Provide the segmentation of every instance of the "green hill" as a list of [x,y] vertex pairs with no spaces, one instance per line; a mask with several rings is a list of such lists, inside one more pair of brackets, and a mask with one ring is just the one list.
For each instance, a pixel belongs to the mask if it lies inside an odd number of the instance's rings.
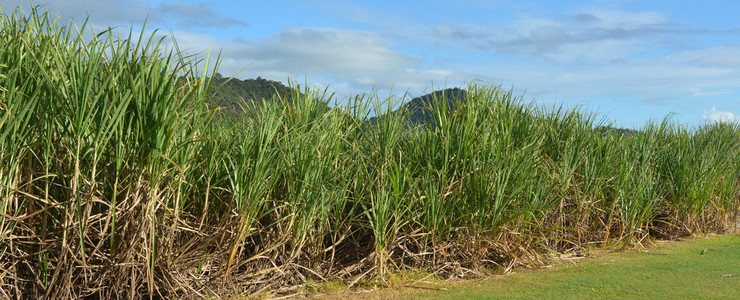
[[427,124],[434,124],[434,112],[441,108],[450,111],[456,108],[458,104],[465,100],[467,93],[465,90],[457,88],[448,88],[448,89],[436,91],[413,99],[401,107],[398,111],[402,110],[409,113],[409,123],[413,126]]
[[[456,108],[461,102],[465,101],[467,94],[465,90],[458,88],[447,88],[449,89],[440,90],[418,97],[412,99],[391,113],[394,114],[404,113],[408,114],[407,126],[412,127],[427,125],[434,127],[434,112],[441,108],[450,111]],[[379,118],[383,118],[384,116],[370,118],[370,122],[376,122]]]
[[[212,81],[210,103],[214,107],[219,107],[219,116],[240,116],[246,113],[244,109],[250,110],[254,108],[253,104],[260,107],[265,101],[277,101],[286,100],[290,104],[295,94],[304,95],[294,87],[287,86],[280,82],[269,80],[259,77],[255,79],[248,79],[226,78],[217,72]],[[466,94],[465,90],[458,88],[451,88],[437,91],[412,99],[393,112],[395,114],[403,111],[410,114],[408,120],[409,126],[416,126],[435,123],[433,112],[441,105],[450,110],[454,109],[460,101],[464,101]],[[325,102],[326,110],[330,109]],[[375,117],[369,121],[374,122]]]
[[[245,113],[244,109],[250,110],[255,107],[252,105],[260,106],[266,101],[277,101],[286,100],[290,104],[295,95],[303,95],[298,89],[300,87],[294,87],[286,86],[281,82],[269,80],[259,77],[255,79],[248,79],[242,80],[235,78],[226,78],[217,72],[213,79],[210,101],[213,106],[220,108],[219,115],[224,116],[239,116]],[[328,111],[328,105],[324,104]]]

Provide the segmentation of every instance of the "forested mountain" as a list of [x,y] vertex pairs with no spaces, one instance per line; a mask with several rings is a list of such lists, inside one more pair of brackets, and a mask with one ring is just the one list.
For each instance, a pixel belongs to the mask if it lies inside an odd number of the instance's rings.
[[[456,108],[460,103],[464,101],[467,96],[467,92],[459,88],[450,88],[437,91],[418,97],[414,98],[397,109],[391,114],[407,113],[408,117],[407,126],[412,127],[429,124],[434,128],[434,111],[445,108],[450,111]],[[383,118],[383,116],[371,118],[370,122],[376,122],[379,118]]]
[[450,111],[456,108],[458,104],[464,101],[467,95],[465,90],[457,88],[449,88],[444,90],[440,90],[420,97],[414,98],[410,101],[402,106],[399,110],[404,110],[409,113],[409,125],[434,124],[434,116],[433,112],[445,108]]
[[[253,100],[255,105],[260,106],[266,101],[279,101],[278,99],[287,100],[288,104],[292,102],[292,97],[296,92],[290,87],[286,86],[280,82],[268,80],[261,78],[240,80],[235,78],[230,80],[217,73],[213,79],[210,101],[212,105],[220,107],[219,116],[241,116],[255,108],[251,106]],[[423,125],[434,127],[434,112],[442,106],[446,107],[449,112],[454,109],[467,98],[467,93],[464,89],[456,88],[440,90],[412,99],[391,113],[394,114],[404,112],[408,113],[407,126],[412,127]],[[605,126],[598,126],[596,129],[604,134],[611,132],[615,132],[620,135],[635,135],[635,130]],[[376,122],[379,118],[373,117],[369,122]],[[242,110],[243,105],[248,111]],[[324,104],[328,110],[328,105]]]
[[221,74],[217,73],[214,77],[211,87],[211,104],[220,107],[219,114],[223,116],[236,116],[244,114],[243,108],[250,110],[254,108],[252,105],[261,106],[266,101],[275,101],[284,100],[291,104],[293,95],[297,92],[301,95],[300,91],[295,91],[295,87],[289,87],[277,81],[267,80],[260,77],[245,80],[224,78]]
[[[266,101],[279,101],[278,99],[287,100],[288,104],[292,102],[292,95],[296,93],[292,87],[286,86],[280,82],[261,78],[240,80],[236,78],[230,80],[217,73],[214,77],[211,87],[211,96],[210,101],[212,105],[220,107],[219,116],[239,116],[245,114],[243,107],[249,110],[253,109],[252,104],[259,106]],[[447,101],[446,107],[450,110],[456,107],[459,101],[463,101],[466,96],[466,91],[458,88],[449,88],[414,98],[392,113],[399,113],[404,110],[410,114],[408,123],[411,127],[423,124],[432,124],[434,116],[431,111],[436,110],[443,99]],[[327,111],[330,108],[325,103]],[[372,117],[371,122],[377,119]]]

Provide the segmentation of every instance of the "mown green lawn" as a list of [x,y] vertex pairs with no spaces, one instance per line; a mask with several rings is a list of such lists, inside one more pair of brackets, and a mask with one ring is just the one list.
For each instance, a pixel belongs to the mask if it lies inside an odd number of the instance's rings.
[[439,291],[416,294],[414,298],[441,298],[494,299],[498,298],[511,299],[527,298],[532,299],[602,299],[609,298],[642,299],[648,298],[657,299],[740,299],[740,235],[716,237],[686,241],[661,247],[652,248],[646,252],[638,251],[612,254],[550,269],[493,278],[477,283],[452,286],[445,291]]
[[[441,290],[427,291],[413,288],[385,289],[369,293],[344,293],[342,298],[401,299],[608,299],[740,299],[740,235],[724,235],[708,238],[664,243],[650,248],[646,251],[630,251],[601,255],[595,258],[582,259],[577,263],[567,263],[548,269],[533,271],[524,271],[508,276],[497,276],[478,282],[469,282],[427,285]],[[324,295],[334,298],[338,295]]]

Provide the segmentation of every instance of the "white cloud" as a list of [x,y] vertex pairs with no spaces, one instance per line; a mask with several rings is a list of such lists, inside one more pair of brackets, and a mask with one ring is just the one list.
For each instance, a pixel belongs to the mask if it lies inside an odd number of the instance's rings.
[[740,116],[736,115],[731,112],[725,112],[717,110],[715,105],[713,106],[711,111],[707,112],[705,111],[702,117],[704,120],[712,122],[740,122]]
[[[140,0],[56,0],[52,1],[34,1],[33,5],[41,5],[43,9],[47,9],[63,18],[73,20],[79,24],[89,16],[94,26],[103,28],[110,26],[136,24],[141,24],[145,21],[150,23],[187,28],[203,28],[233,26],[248,26],[242,21],[223,16],[215,12],[205,3],[189,3],[181,1],[176,1],[154,5]],[[29,0],[0,0],[0,6],[8,12],[16,7],[22,6],[27,12],[31,6]]]
[[440,41],[452,42],[475,50],[524,57],[540,57],[563,63],[581,62],[606,63],[624,60],[630,56],[648,53],[657,49],[663,49],[667,44],[674,43],[688,35],[713,34],[708,30],[693,28],[689,25],[669,19],[665,12],[650,11],[636,12],[600,9],[583,11],[570,15],[550,18],[522,17],[503,24],[474,24],[464,23],[435,25],[430,32]]
[[568,16],[545,18],[524,17],[507,23],[495,25],[465,24],[441,24],[434,27],[433,34],[441,44],[450,44],[481,56],[488,55],[492,62],[466,66],[475,73],[488,75],[481,79],[504,78],[513,85],[529,89],[530,96],[537,90],[543,91],[535,97],[565,97],[572,98],[607,97],[612,98],[638,97],[644,99],[674,99],[684,96],[726,96],[736,93],[740,86],[740,45],[713,45],[703,49],[691,44],[692,49],[684,50],[686,40],[697,37],[723,38],[727,32],[705,30],[669,18],[668,14],[661,12],[634,12],[611,10],[587,10]]
[[[659,104],[669,110],[682,110],[699,120],[703,97],[729,98],[740,92],[740,46],[734,43],[734,36],[725,39],[728,32],[711,32],[678,22],[662,12],[635,12],[611,10],[585,10],[551,18],[520,17],[515,20],[477,24],[460,22],[436,24],[414,15],[392,15],[357,5],[334,1],[320,6],[316,12],[328,18],[346,18],[362,24],[363,30],[347,30],[335,28],[282,28],[263,38],[246,40],[213,33],[216,26],[247,26],[240,21],[221,17],[204,5],[181,1],[153,4],[139,0],[59,0],[52,3],[64,17],[85,17],[88,11],[96,24],[118,24],[127,29],[133,22],[134,34],[148,13],[152,29],[169,22],[182,49],[201,55],[210,49],[225,50],[220,72],[228,76],[245,69],[238,78],[260,77],[284,82],[288,79],[296,79],[302,84],[305,75],[311,86],[319,84],[346,96],[351,92],[365,92],[377,87],[382,95],[391,88],[397,93],[408,91],[412,97],[438,87],[456,86],[466,80],[514,87],[517,94],[526,91],[526,96],[544,100],[588,101],[608,98],[616,106],[628,99],[646,99],[642,103]],[[705,119],[727,117],[727,113],[713,111],[704,113]],[[694,38],[711,37],[712,44],[693,43]],[[4,9],[20,1],[0,0]]]
[[697,97],[713,97],[727,95],[732,93],[731,91],[726,89],[712,90],[705,90],[701,89],[703,90],[698,90],[692,94],[692,96]]
[[[210,50],[216,52],[223,50],[222,63],[219,72],[228,76],[241,71],[240,78],[254,78],[260,76],[269,79],[283,81],[309,76],[311,82],[331,83],[331,88],[340,87],[366,91],[373,88],[385,90],[395,87],[402,92],[406,89],[419,91],[428,87],[433,79],[443,80],[458,76],[454,72],[438,68],[425,68],[419,59],[393,49],[394,41],[382,33],[360,30],[346,30],[330,28],[285,28],[263,39],[220,39],[211,34],[193,32],[206,27],[231,26],[247,26],[243,22],[221,16],[204,4],[180,1],[156,3],[148,3],[141,0],[108,0],[104,1],[82,0],[47,1],[46,7],[66,20],[82,21],[89,15],[97,32],[108,26],[119,26],[126,30],[134,23],[134,36],[138,36],[138,27],[146,19],[149,23],[148,28],[166,27],[175,29],[173,33],[181,49],[187,53],[202,56]],[[23,4],[28,10],[29,4],[24,0],[0,0],[0,5],[5,9]],[[160,31],[157,36],[170,35],[167,31]]]
[[700,49],[690,50],[678,54],[667,56],[666,59],[672,62],[679,63],[694,63],[703,65],[723,67],[740,67],[740,46],[734,45],[722,45],[713,47]]
[[356,88],[361,87],[366,91],[373,88],[386,89],[393,87],[418,91],[428,88],[432,80],[443,80],[448,79],[461,80],[460,73],[438,68],[425,68],[419,59],[401,53],[393,49],[392,41],[379,34],[357,30],[344,30],[325,28],[288,28],[266,38],[253,40],[219,40],[208,35],[185,32],[175,32],[174,34],[180,47],[190,53],[202,53],[207,50],[207,46],[224,50],[224,59],[220,73],[227,75],[233,74],[247,67],[238,77],[245,78],[253,78],[259,76],[270,79],[284,81],[289,78],[299,78],[309,74],[311,81],[332,82],[332,90],[338,85],[349,83]]
[[665,13],[656,11],[631,12],[615,10],[599,9],[595,10],[588,10],[580,14],[574,15],[574,17],[585,16],[592,16],[588,19],[597,23],[599,28],[622,28],[629,29],[649,27],[653,27],[657,25],[667,25],[672,23],[668,18]]

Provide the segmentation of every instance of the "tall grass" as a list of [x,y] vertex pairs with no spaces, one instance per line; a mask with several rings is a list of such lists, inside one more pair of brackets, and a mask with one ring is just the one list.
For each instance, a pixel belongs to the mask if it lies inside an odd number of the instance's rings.
[[[332,97],[321,91],[295,89],[290,101],[270,100],[259,106],[243,103],[259,111],[241,119],[213,118],[216,109],[208,106],[210,79],[220,61],[199,60],[163,46],[163,40],[141,34],[120,38],[107,31],[85,40],[85,26],[59,25],[48,13],[15,11],[2,17],[0,40],[0,291],[3,297],[132,297],[144,294],[171,297],[202,297],[213,294],[251,293],[337,277],[351,283],[361,278],[384,279],[387,274],[408,268],[428,268],[442,276],[465,276],[493,266],[536,265],[540,253],[565,250],[595,242],[639,245],[644,239],[724,230],[740,207],[740,124],[717,123],[690,130],[667,118],[630,134],[601,130],[595,116],[577,110],[541,109],[496,86],[468,86],[464,101],[451,106],[448,99],[433,99],[433,125],[410,126],[409,113],[390,113],[399,99],[380,99],[375,93],[355,96],[346,107],[323,108]],[[372,110],[383,117],[366,121]]]
[[168,283],[168,279],[157,278],[157,273],[171,268],[174,262],[158,259],[174,250],[176,238],[183,231],[179,219],[186,201],[198,201],[198,195],[188,194],[187,184],[193,181],[199,128],[192,127],[193,121],[207,116],[202,107],[207,85],[204,77],[198,78],[192,62],[162,48],[162,40],[151,37],[117,39],[108,30],[85,40],[85,23],[79,28],[59,25],[50,15],[34,9],[29,15],[20,10],[2,17],[2,107],[2,172],[2,237],[4,277],[14,279],[3,291],[56,298],[84,295],[98,287],[112,287],[106,293],[136,292],[143,282],[148,293],[153,294],[158,287],[157,281]]

